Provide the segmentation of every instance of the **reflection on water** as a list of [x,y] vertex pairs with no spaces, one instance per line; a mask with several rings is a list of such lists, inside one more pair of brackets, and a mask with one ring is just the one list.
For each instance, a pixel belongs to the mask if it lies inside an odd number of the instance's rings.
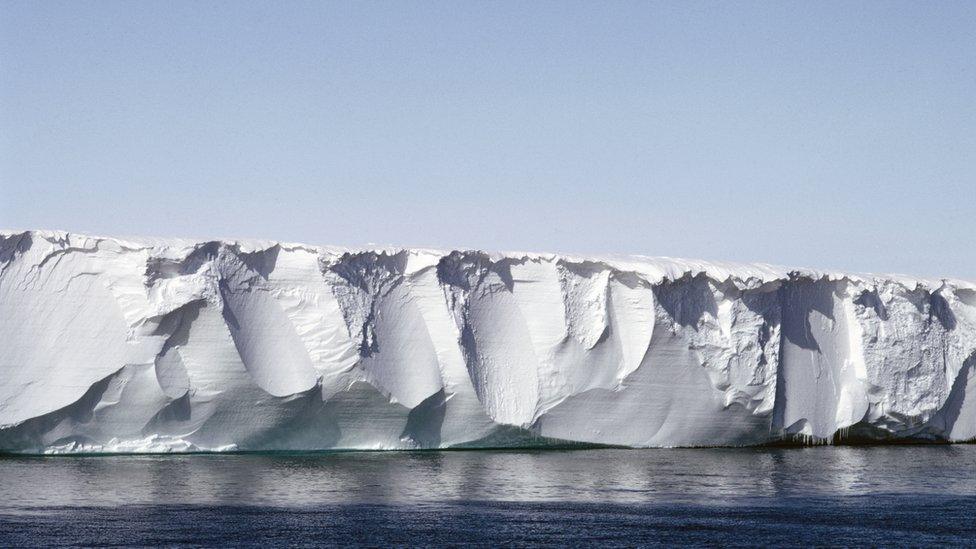
[[429,502],[471,501],[617,503],[688,503],[718,505],[756,498],[833,497],[891,494],[976,496],[976,445],[873,447],[829,447],[772,449],[590,450],[543,451],[351,452],[347,453],[64,457],[0,457],[0,509],[8,512],[36,507],[111,506],[122,504],[166,505],[170,504],[298,507],[368,503],[396,505]]

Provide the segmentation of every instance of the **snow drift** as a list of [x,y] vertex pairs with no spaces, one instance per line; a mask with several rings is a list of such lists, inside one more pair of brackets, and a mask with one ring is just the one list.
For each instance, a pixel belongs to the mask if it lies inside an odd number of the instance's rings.
[[591,259],[542,254],[396,249],[354,250],[260,241],[209,241],[104,238],[48,231],[0,232],[0,450],[11,452],[117,452],[431,448],[588,443],[636,447],[749,445],[781,441],[827,442],[846,439],[964,441],[976,438],[976,285],[962,281],[843,274],[643,257]]

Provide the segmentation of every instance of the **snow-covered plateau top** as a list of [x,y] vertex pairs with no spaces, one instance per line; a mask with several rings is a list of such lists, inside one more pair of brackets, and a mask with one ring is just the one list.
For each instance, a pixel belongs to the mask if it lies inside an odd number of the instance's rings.
[[849,272],[802,267],[788,267],[769,263],[717,261],[659,256],[609,254],[583,256],[574,254],[516,251],[489,251],[471,248],[444,249],[424,247],[403,247],[387,245],[369,245],[356,248],[330,245],[316,245],[265,239],[224,238],[201,240],[185,238],[137,236],[131,237],[112,237],[73,233],[61,230],[22,230],[0,229],[0,238],[8,239],[29,235],[52,242],[63,242],[70,246],[95,247],[104,241],[119,249],[149,249],[157,257],[180,257],[203,246],[218,244],[247,253],[261,252],[275,248],[286,250],[302,250],[325,255],[337,256],[370,252],[391,255],[405,253],[418,258],[416,265],[423,265],[424,261],[436,261],[453,253],[481,253],[497,262],[504,259],[602,263],[615,270],[635,272],[651,282],[679,279],[683,276],[703,274],[715,280],[728,280],[742,286],[788,278],[792,276],[815,279],[822,278],[873,283],[888,281],[910,286],[937,288],[944,284],[954,287],[976,289],[976,282],[954,278],[920,277],[906,274]]

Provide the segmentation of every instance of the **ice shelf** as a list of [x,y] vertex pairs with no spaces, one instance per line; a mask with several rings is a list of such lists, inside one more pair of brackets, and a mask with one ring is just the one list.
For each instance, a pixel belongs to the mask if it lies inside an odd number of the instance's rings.
[[968,441],[976,436],[976,284],[958,280],[835,273],[758,264],[734,264],[647,257],[585,258],[550,254],[390,248],[360,250],[265,241],[107,238],[52,231],[0,232],[0,452],[132,452],[438,448],[588,443],[634,447],[720,446],[852,440]]

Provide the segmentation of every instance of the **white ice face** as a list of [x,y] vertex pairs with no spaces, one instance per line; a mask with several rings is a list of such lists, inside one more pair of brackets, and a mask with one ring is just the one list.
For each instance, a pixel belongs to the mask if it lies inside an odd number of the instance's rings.
[[0,234],[0,452],[106,452],[420,448],[594,443],[637,447],[742,445],[781,441],[829,442],[837,437],[963,441],[976,438],[976,285],[956,280],[927,280],[638,257],[608,259],[416,249],[351,250],[270,242],[113,239],[45,231]]

